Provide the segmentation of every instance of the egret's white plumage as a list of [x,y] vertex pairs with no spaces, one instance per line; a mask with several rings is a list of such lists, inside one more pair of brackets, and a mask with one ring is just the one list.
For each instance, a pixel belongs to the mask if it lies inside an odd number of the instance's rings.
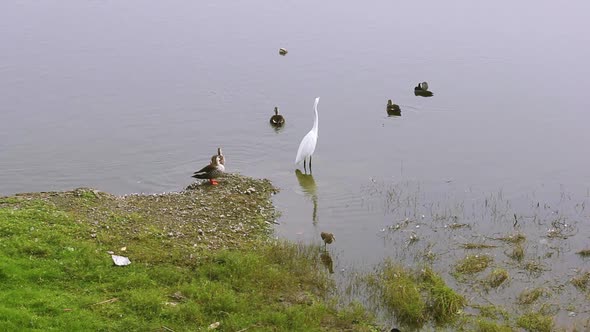
[[318,135],[318,115],[317,106],[319,102],[319,97],[316,97],[314,105],[315,117],[314,124],[312,128],[304,137],[300,143],[295,161],[296,164],[300,164],[302,160],[304,163],[304,171],[305,169],[305,162],[308,158],[308,163],[311,171],[311,158],[314,152],[317,143]]

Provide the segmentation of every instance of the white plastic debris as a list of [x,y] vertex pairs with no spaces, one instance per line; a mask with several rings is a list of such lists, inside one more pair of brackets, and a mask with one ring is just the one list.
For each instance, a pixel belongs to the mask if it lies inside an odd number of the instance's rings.
[[115,255],[111,255],[111,256],[115,265],[120,266],[125,266],[131,264],[130,260],[127,257]]
[[208,328],[208,330],[212,330],[215,329],[220,326],[220,322],[217,322],[210,324]]

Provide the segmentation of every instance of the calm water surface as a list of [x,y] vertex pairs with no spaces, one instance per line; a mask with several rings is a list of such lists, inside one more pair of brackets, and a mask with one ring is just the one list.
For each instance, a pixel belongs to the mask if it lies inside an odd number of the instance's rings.
[[[384,230],[406,218],[419,219],[428,237],[443,249],[447,241],[461,241],[431,225],[436,213],[476,223],[481,231],[512,231],[512,222],[484,223],[486,198],[508,206],[505,211],[531,216],[534,202],[564,207],[573,213],[578,231],[569,243],[571,251],[581,249],[588,240],[588,211],[574,211],[576,204],[588,201],[590,184],[590,103],[587,97],[590,73],[587,14],[590,4],[582,0],[563,3],[540,1],[475,3],[464,1],[343,4],[339,2],[283,1],[279,2],[155,1],[3,1],[0,5],[0,189],[0,194],[69,189],[86,185],[115,193],[178,191],[190,183],[191,172],[205,164],[218,146],[223,146],[229,171],[271,179],[281,190],[274,200],[282,214],[276,234],[290,239],[318,243],[320,230],[337,233],[331,252],[337,256],[338,272],[353,265],[373,264],[388,256],[399,257],[407,233],[391,239]],[[313,127],[313,99],[319,95],[319,139],[313,162],[313,178],[297,176],[293,162],[300,140]],[[275,132],[267,123],[276,105],[287,119],[285,129]],[[415,97],[412,88],[420,81],[428,81],[434,97]],[[402,117],[388,117],[384,108],[389,98],[402,107]],[[565,259],[555,261],[567,268],[580,262]],[[541,226],[533,243],[541,242],[544,230]],[[278,56],[279,46],[289,49],[288,56]],[[395,190],[398,204],[386,195]]]

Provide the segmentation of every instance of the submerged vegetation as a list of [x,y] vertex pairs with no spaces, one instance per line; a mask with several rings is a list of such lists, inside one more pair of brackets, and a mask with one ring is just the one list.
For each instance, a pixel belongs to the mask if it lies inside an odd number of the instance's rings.
[[[466,299],[466,304],[451,326],[440,327],[434,319],[427,319],[424,323],[426,330],[495,331],[549,330],[554,331],[587,330],[590,326],[590,309],[588,305],[590,278],[585,265],[590,254],[586,241],[589,213],[585,208],[590,200],[590,195],[579,197],[563,193],[555,201],[542,202],[534,192],[505,197],[501,190],[496,194],[466,190],[464,194],[449,195],[422,191],[421,184],[415,181],[400,182],[374,181],[364,188],[364,203],[373,209],[381,207],[384,213],[380,234],[387,245],[396,246],[392,256],[397,266],[409,271],[421,271],[426,266],[437,273],[452,289]],[[408,244],[408,234],[421,238],[419,242]],[[381,309],[387,313],[395,310]]]
[[[268,237],[274,213],[269,197],[275,190],[268,181],[259,181],[231,175],[218,186],[196,186],[179,193],[118,197],[89,189],[79,189],[71,192],[23,194],[0,199],[0,330],[139,330],[196,331],[216,328],[223,331],[254,330],[290,331],[295,330],[371,330],[371,317],[358,305],[338,309],[330,298],[334,284],[321,266],[318,247],[301,246],[272,240]],[[132,263],[123,267],[113,265],[112,253],[128,257]]]

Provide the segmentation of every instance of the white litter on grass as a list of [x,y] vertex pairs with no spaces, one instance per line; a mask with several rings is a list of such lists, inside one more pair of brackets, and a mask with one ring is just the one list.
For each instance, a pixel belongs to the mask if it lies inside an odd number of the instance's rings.
[[130,260],[127,257],[115,255],[111,255],[111,256],[115,265],[120,266],[125,266],[131,264]]

